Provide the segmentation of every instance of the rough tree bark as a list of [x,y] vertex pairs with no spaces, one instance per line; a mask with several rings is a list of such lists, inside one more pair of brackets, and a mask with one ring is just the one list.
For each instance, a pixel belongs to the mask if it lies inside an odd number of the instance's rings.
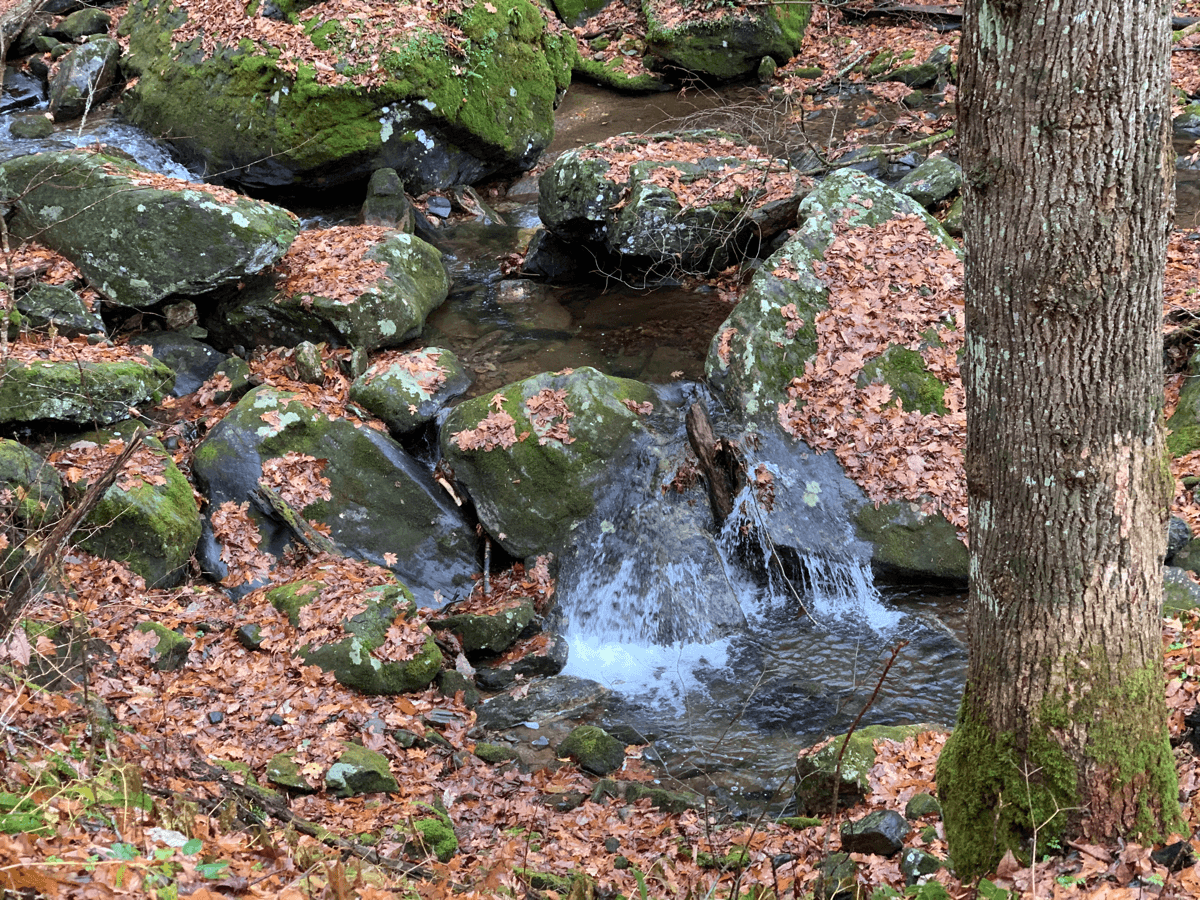
[[[1170,4],[1164,0],[965,0],[959,88],[959,127],[965,178],[967,462],[970,526],[969,667],[958,724],[939,761],[937,779],[951,855],[960,875],[970,877],[991,871],[1006,849],[1029,853],[1063,838],[1162,837],[1180,826],[1175,772],[1166,729],[1161,647],[1161,588],[1170,484],[1162,435],[1161,301],[1173,177],[1168,101]],[[1036,828],[1039,848],[1028,844]]]

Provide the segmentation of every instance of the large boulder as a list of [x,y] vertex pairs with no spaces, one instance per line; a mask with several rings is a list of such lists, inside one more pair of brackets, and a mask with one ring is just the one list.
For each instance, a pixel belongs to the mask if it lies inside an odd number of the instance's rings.
[[[138,78],[123,99],[122,110],[133,124],[172,140],[173,148],[226,180],[254,188],[321,187],[363,181],[377,168],[395,168],[412,194],[529,168],[551,140],[555,101],[568,84],[576,52],[574,37],[540,6],[527,0],[501,3],[471,2],[457,9],[369,0],[359,5],[366,15],[351,14],[339,3],[233,4],[216,17],[211,6],[201,14],[171,0],[134,0],[119,28],[131,40],[126,65]],[[262,17],[270,5],[279,8],[280,16],[270,23]]]
[[649,387],[638,382],[609,377],[589,367],[555,374],[543,373],[465,402],[455,408],[443,424],[440,441],[442,453],[474,501],[481,522],[506,551],[520,558],[546,551],[559,552],[571,540],[572,529],[595,509],[597,492],[632,435],[643,429],[638,409],[653,398]]
[[732,80],[746,77],[755,73],[764,57],[769,57],[781,66],[798,53],[811,13],[811,5],[804,3],[767,4],[760,6],[705,7],[705,13],[700,13],[700,7],[680,2],[650,2],[643,3],[647,21],[647,52],[659,58],[662,65],[704,77],[721,80]]
[[469,587],[476,566],[474,533],[459,510],[427,472],[389,436],[349,419],[334,417],[309,406],[300,395],[263,385],[246,395],[194,452],[193,469],[197,482],[208,501],[204,535],[198,553],[202,567],[241,593],[262,582],[291,539],[290,531],[249,502],[263,478],[304,518],[319,525],[344,552],[392,570],[414,591],[421,605],[439,605]]
[[562,154],[540,179],[539,216],[546,227],[564,242],[593,244],[604,254],[616,254],[642,267],[681,267],[687,271],[722,269],[751,236],[765,241],[792,223],[798,200],[808,191],[808,180],[790,171],[786,164],[772,159],[738,136],[713,130],[646,136],[623,135]]
[[277,279],[257,285],[222,305],[207,323],[210,333],[228,343],[265,346],[290,346],[306,341],[373,350],[398,345],[421,333],[426,317],[446,299],[450,283],[439,250],[417,237],[376,226],[342,227],[302,232],[273,271]]
[[77,358],[49,359],[24,359],[14,355],[0,366],[0,423],[37,421],[43,419],[81,424],[110,424],[129,417],[129,409],[159,396],[172,388],[174,375],[164,364],[140,354],[133,354],[110,347],[104,348],[73,345],[70,353]]
[[[809,446],[793,439],[799,435],[796,424],[810,399],[794,386],[819,360],[820,324],[830,314],[829,261],[826,256],[837,235],[854,228],[900,228],[925,240],[952,264],[961,251],[916,201],[855,170],[844,170],[828,177],[800,205],[801,224],[793,236],[758,269],[737,307],[715,335],[706,366],[709,381],[724,403],[752,429],[770,434],[783,427],[795,449],[767,444],[759,456],[775,478],[790,470],[801,474],[792,491],[775,490],[775,496],[797,512],[765,517],[776,524],[809,520],[798,500],[817,514],[835,496],[836,519],[856,521],[856,530],[846,537],[869,542],[876,568],[903,576],[965,578],[967,557],[956,526],[941,515],[923,489],[934,485],[914,470],[909,484],[895,495],[868,494],[880,508],[827,473],[814,480],[791,458],[812,454]],[[862,348],[846,345],[830,373],[837,376],[837,365],[845,365],[843,390],[873,392],[893,410],[887,414],[939,434],[931,443],[952,444],[947,395],[957,376],[953,352],[941,349],[947,335],[959,333],[955,308],[936,306],[917,333],[898,338],[890,334],[876,336],[869,326],[875,310],[863,311]],[[771,528],[772,543],[809,554],[805,534],[838,532],[823,528]],[[888,285],[894,274],[882,271],[873,276],[882,295],[873,304],[885,303],[893,293]],[[865,474],[869,465],[845,470],[863,488],[877,487]],[[906,265],[907,241],[891,240],[900,263]],[[876,432],[887,417],[880,413],[866,430]],[[853,427],[832,418],[825,428]],[[818,490],[799,490],[800,481],[814,483]],[[923,466],[924,457],[911,461],[913,467]],[[952,492],[948,485],[940,486],[943,496]],[[928,359],[939,359],[939,366],[931,368]],[[854,444],[848,433],[838,438]]]
[[123,159],[97,152],[71,151],[22,156],[0,165],[0,192],[16,209],[9,228],[16,238],[34,238],[68,258],[106,299],[120,306],[147,308],[174,294],[196,295],[230,284],[271,266],[282,256],[298,232],[298,219],[282,208],[240,196],[228,190],[184,182],[153,173]]
[[[151,436],[146,438],[88,515],[78,541],[82,548],[98,556],[122,562],[145,580],[149,588],[172,587],[181,580],[202,532],[199,507],[191,485],[160,442]],[[70,447],[51,455],[51,460],[64,471],[76,490],[83,492],[91,481],[99,477],[125,448],[125,441],[117,432],[100,432],[71,443]]]

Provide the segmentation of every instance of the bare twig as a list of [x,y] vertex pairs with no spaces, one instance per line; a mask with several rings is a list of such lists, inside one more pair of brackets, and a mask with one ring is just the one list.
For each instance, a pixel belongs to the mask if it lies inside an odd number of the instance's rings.
[[[901,640],[894,648],[890,657],[883,669],[872,693],[850,726],[844,738],[835,763],[833,783],[833,798],[831,818],[836,817],[843,759],[850,740],[857,728],[863,716],[873,704],[890,670],[902,649],[908,644],[908,640]],[[827,850],[830,833],[827,829],[825,837],[825,850]]]

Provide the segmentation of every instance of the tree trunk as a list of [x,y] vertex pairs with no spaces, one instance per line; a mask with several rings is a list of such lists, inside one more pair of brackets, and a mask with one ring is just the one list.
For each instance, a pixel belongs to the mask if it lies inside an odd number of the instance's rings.
[[939,761],[937,776],[951,856],[961,877],[990,872],[1006,849],[1037,853],[1065,838],[1104,840],[1121,834],[1155,840],[1180,827],[1175,770],[1166,729],[1161,642],[1162,567],[1170,490],[1162,431],[1161,304],[1174,168],[1168,102],[1170,4],[1162,0],[966,0],[960,67],[959,130],[965,176],[967,452],[971,561],[968,675],[958,724]]

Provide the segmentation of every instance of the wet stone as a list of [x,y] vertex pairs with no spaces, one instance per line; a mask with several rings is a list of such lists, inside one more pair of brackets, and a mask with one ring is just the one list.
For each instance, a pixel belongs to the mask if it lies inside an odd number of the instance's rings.
[[906,885],[911,886],[918,883],[921,878],[932,874],[941,868],[941,861],[935,856],[918,848],[908,848],[902,853],[900,861],[900,869],[904,877]]
[[904,817],[892,810],[883,810],[870,813],[857,821],[843,823],[840,830],[842,847],[845,851],[880,855],[890,857],[899,852],[903,847],[903,840],[910,830],[909,824]]

